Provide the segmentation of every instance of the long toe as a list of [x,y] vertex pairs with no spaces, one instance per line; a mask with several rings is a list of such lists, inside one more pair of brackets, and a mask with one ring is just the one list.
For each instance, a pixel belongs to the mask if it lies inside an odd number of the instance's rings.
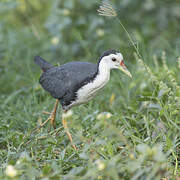
[[43,114],[46,114],[51,115],[52,113],[45,111],[43,111]]
[[77,152],[78,148],[73,144],[72,145],[72,146]]

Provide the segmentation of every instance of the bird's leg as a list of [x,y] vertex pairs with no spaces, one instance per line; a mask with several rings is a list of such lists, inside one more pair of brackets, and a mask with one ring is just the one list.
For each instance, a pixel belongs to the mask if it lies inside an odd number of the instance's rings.
[[51,115],[51,119],[50,122],[51,124],[54,128],[55,130],[56,126],[55,121],[57,108],[58,106],[59,101],[60,100],[56,99],[56,103],[55,103],[53,111]]
[[60,100],[56,99],[56,103],[55,103],[53,111],[51,113],[47,112],[43,112],[46,114],[50,114],[50,116],[47,120],[47,121],[44,122],[48,122],[50,119],[50,122],[54,129],[56,128],[55,122],[56,114],[57,109],[59,101]]
[[77,148],[73,143],[72,137],[68,129],[66,120],[69,115],[68,116],[68,112],[66,109],[64,112],[63,110],[62,119],[62,123],[65,131],[71,143],[72,147],[76,150],[79,150]]

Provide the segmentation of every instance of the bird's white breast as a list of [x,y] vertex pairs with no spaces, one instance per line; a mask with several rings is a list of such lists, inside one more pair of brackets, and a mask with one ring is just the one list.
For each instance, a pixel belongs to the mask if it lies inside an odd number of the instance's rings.
[[76,105],[77,103],[79,104],[84,103],[92,99],[97,93],[97,92],[105,86],[109,80],[110,75],[110,71],[108,69],[104,68],[105,69],[100,69],[99,72],[93,81],[80,88],[77,92],[77,98]]

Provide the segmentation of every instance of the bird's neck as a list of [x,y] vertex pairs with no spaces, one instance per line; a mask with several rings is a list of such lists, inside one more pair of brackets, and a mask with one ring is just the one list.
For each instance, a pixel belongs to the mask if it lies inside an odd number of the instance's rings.
[[98,67],[98,72],[93,82],[93,85],[95,89],[100,89],[104,86],[105,86],[108,81],[109,81],[110,75],[110,70],[108,66],[106,64],[100,63]]
[[107,64],[103,63],[100,62],[98,68],[98,75],[103,78],[103,77],[106,78],[108,77],[109,79],[110,73],[110,69]]

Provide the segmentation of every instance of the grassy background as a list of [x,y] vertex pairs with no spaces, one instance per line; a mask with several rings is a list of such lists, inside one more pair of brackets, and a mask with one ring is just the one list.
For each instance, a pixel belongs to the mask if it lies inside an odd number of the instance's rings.
[[[139,179],[174,179],[179,180],[180,164],[180,72],[180,38],[179,34],[180,12],[180,6],[178,0],[173,1],[163,0],[129,1],[125,0],[112,2],[118,13],[120,19],[128,30],[138,46],[143,59],[137,59],[133,48],[117,20],[98,16],[96,11],[100,1],[66,0],[45,1],[41,0],[17,0],[13,1],[7,0],[0,0],[0,6],[0,142],[0,179],[10,179],[14,171],[18,174],[12,179]],[[113,48],[120,50],[124,55],[126,63],[133,76],[132,80],[119,71],[113,71],[109,83],[97,98],[85,105],[73,108],[73,115],[68,122],[69,127],[79,151],[74,151],[71,146],[61,124],[61,107],[58,110],[56,130],[50,129],[49,124],[37,133],[31,134],[32,130],[48,117],[42,111],[51,111],[55,100],[48,95],[40,86],[38,82],[41,71],[33,62],[33,57],[38,54],[54,64],[68,62],[74,60],[96,62],[102,51]],[[10,164],[14,169],[7,172]]]

